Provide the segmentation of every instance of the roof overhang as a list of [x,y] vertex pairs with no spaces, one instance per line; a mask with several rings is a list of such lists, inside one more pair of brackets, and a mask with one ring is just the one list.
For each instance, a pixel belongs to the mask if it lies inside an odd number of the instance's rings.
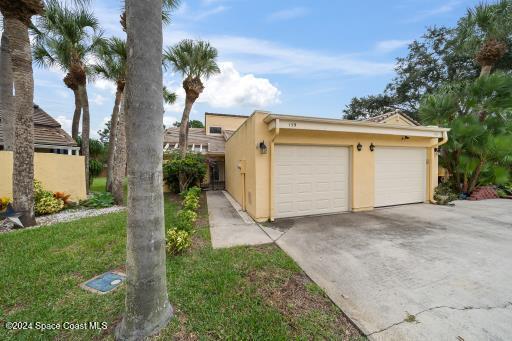
[[409,126],[388,124],[360,121],[310,117],[286,115],[269,114],[264,120],[270,130],[278,129],[279,130],[301,130],[352,133],[408,136],[434,138],[442,138],[450,129],[433,126]]

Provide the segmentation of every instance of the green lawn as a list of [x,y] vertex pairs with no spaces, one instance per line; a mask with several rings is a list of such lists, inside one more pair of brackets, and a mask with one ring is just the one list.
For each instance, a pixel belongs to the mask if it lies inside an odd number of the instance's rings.
[[[321,290],[304,275],[299,268],[287,255],[274,245],[214,250],[210,247],[205,205],[200,211],[202,226],[198,226],[192,249],[181,256],[171,257],[167,259],[169,296],[176,313],[175,317],[158,338],[195,339],[318,339],[360,339],[356,329],[349,324],[342,314],[324,295]],[[96,295],[79,288],[80,283],[108,270],[124,268],[125,252],[125,213],[116,213],[30,230],[22,230],[0,235],[0,340],[95,339],[113,339],[111,331],[122,315],[124,300],[124,286],[108,295]],[[107,321],[108,330],[35,330],[35,323],[63,323],[67,321],[77,323],[96,321]],[[171,226],[178,206],[167,196],[165,206],[166,226]],[[12,331],[5,330],[5,323],[13,321],[33,322],[33,329]],[[100,181],[95,181],[94,187],[101,187]]]

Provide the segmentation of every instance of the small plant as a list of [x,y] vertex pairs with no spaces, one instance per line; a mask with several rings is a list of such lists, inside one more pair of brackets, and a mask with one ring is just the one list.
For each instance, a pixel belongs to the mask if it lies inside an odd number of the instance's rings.
[[[164,179],[171,189],[172,190],[177,193],[185,191],[191,186],[200,185],[206,174],[207,169],[204,156],[199,153],[191,152],[187,153],[184,157],[178,152],[173,152],[165,156],[169,158],[163,165],[163,173]],[[179,179],[180,173],[183,178],[182,188],[180,190]]]
[[56,192],[53,194],[54,198],[59,199],[63,201],[65,206],[69,206],[72,202],[69,199],[71,195],[64,192]]
[[34,209],[36,215],[42,215],[56,213],[60,211],[64,208],[64,201],[58,198],[55,198],[52,192],[44,189],[40,181],[34,179],[34,198],[35,204]]
[[169,254],[175,255],[181,253],[185,250],[190,247],[191,243],[191,235],[187,231],[179,230],[175,228],[171,228],[173,229],[168,230],[166,237],[166,249]]
[[6,197],[2,197],[1,199],[0,197],[0,211],[2,211],[6,209],[8,204],[12,202],[10,198]]
[[444,183],[439,184],[435,190],[434,197],[434,199],[438,205],[448,205],[455,200],[459,198],[458,194],[455,192],[448,182],[444,182]]
[[90,197],[86,200],[81,202],[81,205],[91,208],[105,208],[113,206],[114,202],[114,199],[111,193],[107,192],[93,192]]
[[417,322],[416,316],[411,314],[407,312],[406,313],[406,319],[405,317],[404,321],[410,323]]
[[187,232],[191,233],[193,229],[195,221],[197,220],[197,213],[193,211],[187,209],[183,209],[183,210],[178,211],[177,216],[176,228],[179,230],[187,231]]

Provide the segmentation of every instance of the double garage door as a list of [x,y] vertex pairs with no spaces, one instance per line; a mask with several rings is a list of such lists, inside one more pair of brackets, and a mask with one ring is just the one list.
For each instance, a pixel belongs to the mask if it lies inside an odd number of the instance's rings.
[[[274,205],[276,218],[344,212],[349,210],[350,184],[350,162],[349,151],[348,147],[297,145],[276,145],[275,149],[274,182]],[[418,202],[424,201],[426,184],[426,152],[424,148],[393,148],[377,147],[375,151],[375,207]]]

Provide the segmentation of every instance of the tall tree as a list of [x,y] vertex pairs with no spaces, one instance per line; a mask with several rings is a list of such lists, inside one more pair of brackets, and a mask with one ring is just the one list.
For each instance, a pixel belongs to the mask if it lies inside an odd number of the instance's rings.
[[82,111],[82,124],[81,147],[85,162],[86,188],[89,193],[89,148],[90,118],[87,88],[87,77],[90,67],[87,63],[98,45],[102,42],[101,33],[98,20],[90,10],[81,4],[70,6],[61,3],[57,0],[47,0],[45,13],[37,22],[35,32],[34,61],[40,65],[45,66],[56,65],[66,72],[65,84],[72,89],[76,88],[80,104]]
[[480,75],[488,75],[495,66],[505,55],[508,52],[512,38],[512,0],[501,0],[496,3],[491,4],[487,3],[481,3],[474,8],[470,8],[465,16],[458,21],[456,41],[459,52],[473,57],[480,67],[481,71]]
[[127,246],[127,282],[124,318],[116,330],[116,338],[121,339],[137,340],[158,332],[166,325],[172,316],[172,308],[169,302],[167,290],[162,181],[163,137],[162,131],[163,113],[162,38],[162,1],[126,0],[127,45],[128,49],[126,95],[126,127],[128,155],[128,184],[129,188],[128,203]]
[[[117,153],[119,146],[119,142],[116,136],[120,104],[126,81],[126,60],[127,56],[126,49],[126,42],[119,38],[114,37],[107,40],[99,46],[96,52],[97,62],[93,67],[94,72],[104,78],[116,83],[116,90],[115,99],[110,122],[108,155],[107,170],[107,180],[106,187],[107,191],[112,191],[113,173],[114,159]],[[122,185],[120,190],[122,191]]]
[[2,34],[0,50],[0,74],[2,75],[0,78],[0,116],[3,132],[3,141],[4,149],[8,151],[13,151],[14,147],[15,119],[13,104],[14,99],[13,96],[13,84],[12,67],[9,44],[9,40],[4,30],[4,34]]
[[165,50],[164,55],[165,62],[171,65],[172,69],[176,72],[181,73],[184,78],[183,85],[186,94],[185,105],[181,121],[179,139],[179,143],[181,154],[185,155],[187,151],[188,145],[189,116],[193,105],[199,96],[204,91],[204,86],[201,78],[206,79],[220,71],[216,61],[218,54],[217,50],[205,41],[196,41],[185,39],[174,46]]
[[38,0],[22,0],[18,1],[6,0],[0,0],[0,11],[4,18],[4,31],[9,41],[15,97],[14,101],[15,121],[15,141],[13,157],[13,203],[16,210],[24,212],[20,219],[25,226],[35,225],[34,204],[34,189],[33,185],[34,175],[34,140],[33,103],[34,83],[32,65],[32,60],[28,28],[31,23],[31,17],[43,13],[43,3]]
[[126,141],[125,106],[125,97],[123,94],[121,97],[119,110],[117,120],[115,138],[116,144],[112,167],[112,177],[111,190],[115,203],[119,205],[124,205],[124,190],[123,185],[126,172],[127,156]]

